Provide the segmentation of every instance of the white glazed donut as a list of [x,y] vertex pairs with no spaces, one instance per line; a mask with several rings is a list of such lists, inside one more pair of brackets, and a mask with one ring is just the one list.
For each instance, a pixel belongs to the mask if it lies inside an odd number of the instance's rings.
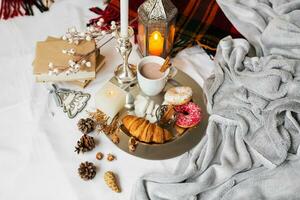
[[190,87],[186,87],[183,86],[179,87],[175,87],[168,89],[166,93],[165,94],[164,99],[168,104],[175,105],[182,105],[190,101],[192,97],[192,90]]

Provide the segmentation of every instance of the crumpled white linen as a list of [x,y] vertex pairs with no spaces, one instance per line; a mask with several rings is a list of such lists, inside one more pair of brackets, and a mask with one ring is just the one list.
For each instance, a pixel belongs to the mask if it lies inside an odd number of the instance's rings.
[[[94,135],[99,143],[93,151],[78,156],[74,151],[74,145],[81,135],[76,127],[77,119],[87,116],[85,112],[80,113],[75,119],[70,120],[55,104],[53,100],[49,98],[47,89],[44,84],[35,84],[31,64],[34,57],[34,49],[36,41],[43,40],[49,35],[54,36],[60,36],[72,25],[83,29],[88,19],[93,15],[87,9],[94,5],[104,6],[97,0],[62,0],[56,2],[48,13],[40,14],[30,17],[21,17],[6,21],[0,21],[0,85],[1,96],[0,101],[0,190],[0,199],[7,200],[48,200],[59,199],[70,200],[103,199],[107,200],[124,199],[129,199],[132,186],[136,179],[147,172],[154,171],[173,171],[180,157],[162,161],[151,161],[131,156],[118,149],[103,135]],[[174,60],[174,65],[183,70],[194,78],[202,86],[203,80],[211,74],[213,65],[208,56],[198,46],[180,52]],[[112,41],[101,50],[102,54],[106,56],[106,64],[97,75],[97,79],[90,84],[84,91],[90,93],[92,97],[87,107],[90,110],[94,108],[94,102],[93,95],[113,74],[114,69],[122,60],[114,48],[116,42]],[[77,174],[79,163],[86,160],[93,161],[99,167],[97,175],[93,180],[86,182],[81,180]],[[116,171],[120,179],[122,193],[118,194],[110,191],[103,181],[103,173],[108,170]],[[118,157],[115,162],[97,161],[94,156],[98,150],[104,153],[113,153]],[[139,59],[138,55],[134,49],[129,60],[136,65]],[[80,90],[79,88],[66,84],[61,84],[60,87]]]

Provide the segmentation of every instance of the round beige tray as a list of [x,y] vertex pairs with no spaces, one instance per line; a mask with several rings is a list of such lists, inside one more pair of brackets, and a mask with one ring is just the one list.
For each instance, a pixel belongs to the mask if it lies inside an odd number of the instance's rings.
[[[189,129],[182,134],[177,136],[175,130],[170,130],[174,136],[174,139],[163,144],[150,144],[139,142],[135,151],[136,152],[130,152],[128,148],[128,142],[130,135],[126,129],[122,124],[121,126],[121,130],[119,134],[120,142],[115,145],[124,151],[132,155],[146,159],[157,160],[167,159],[178,156],[186,152],[198,144],[201,139],[205,133],[208,121],[209,116],[206,109],[206,104],[204,99],[204,95],[201,87],[190,77],[179,69],[175,77],[171,80],[169,80],[163,92],[156,96],[151,98],[155,102],[161,104],[163,100],[164,94],[167,89],[171,87],[178,86],[188,86],[192,88],[193,92],[193,97],[192,101],[199,105],[201,107],[203,114],[203,118],[201,122],[198,126]],[[140,93],[142,94],[137,84],[136,84],[130,88],[130,92],[134,97]],[[119,113],[120,119],[121,119],[128,114],[128,110],[124,109]],[[114,78],[110,81],[117,85],[118,83]]]

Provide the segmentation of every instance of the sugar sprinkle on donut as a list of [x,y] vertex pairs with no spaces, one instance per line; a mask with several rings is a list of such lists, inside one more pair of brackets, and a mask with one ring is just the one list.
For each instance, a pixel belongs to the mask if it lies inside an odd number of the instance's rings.
[[183,86],[179,86],[181,87],[175,87],[168,89],[164,97],[165,101],[169,104],[174,105],[182,105],[187,103],[191,100],[192,96],[193,93],[191,88],[189,87]]
[[176,113],[177,112],[178,112],[177,116],[176,125],[183,128],[190,128],[195,126],[200,123],[200,122],[202,119],[202,111],[200,107],[196,104],[192,102],[190,102],[188,103],[183,105],[175,106]]

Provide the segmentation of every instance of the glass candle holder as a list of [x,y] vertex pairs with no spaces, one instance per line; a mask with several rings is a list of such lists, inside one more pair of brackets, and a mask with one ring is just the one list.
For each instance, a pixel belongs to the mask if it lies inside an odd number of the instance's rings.
[[175,32],[175,25],[177,13],[177,9],[174,5],[170,0],[146,0],[138,9],[138,17],[139,21],[138,26],[138,37],[137,37],[139,48],[143,56],[152,55],[160,56],[165,58],[170,52],[172,48],[174,40]]

